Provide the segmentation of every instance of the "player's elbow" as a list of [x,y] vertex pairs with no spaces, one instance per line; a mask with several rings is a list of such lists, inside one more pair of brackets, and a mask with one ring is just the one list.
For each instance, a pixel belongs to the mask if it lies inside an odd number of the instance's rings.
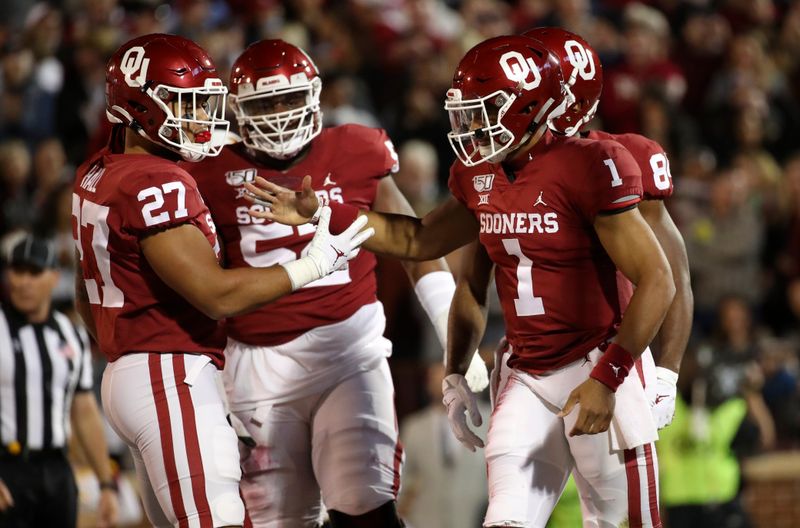
[[659,265],[652,267],[647,275],[650,282],[657,291],[658,298],[662,300],[667,308],[674,298],[677,290],[674,278],[670,266],[665,260]]
[[206,297],[195,299],[192,303],[194,307],[204,314],[207,317],[214,320],[220,320],[233,315],[233,312],[229,302],[227,302],[224,296],[210,295]]

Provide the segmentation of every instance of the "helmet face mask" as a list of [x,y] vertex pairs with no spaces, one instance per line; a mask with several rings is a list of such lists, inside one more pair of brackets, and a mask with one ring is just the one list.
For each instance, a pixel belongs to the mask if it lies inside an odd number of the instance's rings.
[[522,36],[503,36],[484,41],[467,52],[456,71],[444,105],[450,118],[451,130],[446,137],[460,161],[468,167],[485,162],[500,163],[519,148],[552,119],[562,113],[571,100],[564,87],[557,59],[538,41]]
[[[182,157],[188,161],[198,161],[207,156],[215,156],[219,154],[224,144],[224,138],[229,126],[225,120],[225,113],[227,89],[223,86],[218,85],[209,79],[206,86],[200,89],[183,89],[160,85],[153,90],[156,95],[155,99],[167,116],[158,132],[158,138],[181,153]],[[226,122],[223,131],[219,130],[219,123]],[[168,104],[160,97],[166,93]]]
[[284,160],[293,158],[322,131],[322,115],[320,107],[321,80],[315,65],[302,50],[281,40],[266,40],[251,45],[237,60],[232,69],[231,84],[233,105],[245,145],[276,159]]
[[124,124],[152,142],[177,153],[186,161],[198,161],[207,156],[215,156],[220,153],[230,125],[225,116],[227,89],[216,75],[216,69],[205,51],[194,43],[182,37],[164,34],[152,34],[133,39],[118,49],[109,61],[106,72],[107,116],[110,122]]
[[448,90],[445,106],[450,119],[451,130],[447,135],[448,140],[460,160],[467,166],[473,166],[486,161],[495,163],[503,160],[506,152],[514,143],[515,135],[502,124],[502,117],[513,103],[517,96],[498,91],[481,98],[463,100],[459,89]]

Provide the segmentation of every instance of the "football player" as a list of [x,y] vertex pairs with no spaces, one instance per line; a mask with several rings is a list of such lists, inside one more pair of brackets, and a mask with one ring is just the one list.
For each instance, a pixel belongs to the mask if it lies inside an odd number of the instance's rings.
[[[596,130],[580,130],[594,118],[602,88],[602,66],[593,48],[580,36],[557,27],[542,27],[526,31],[524,35],[538,40],[559,58],[565,82],[576,100],[563,114],[552,121],[550,127],[555,133],[570,136],[578,134],[582,137],[613,140],[623,145],[632,155],[641,169],[643,196],[638,208],[657,238],[670,264],[676,288],[676,293],[659,332],[660,351],[657,367],[648,346],[636,366],[643,380],[658,429],[666,427],[672,420],[675,411],[676,385],[681,363],[691,331],[693,301],[685,243],[664,204],[664,200],[673,194],[673,183],[668,159],[664,150],[658,143],[638,134],[611,134]],[[632,294],[632,285],[622,277],[625,283],[620,285],[621,308],[624,312]]]
[[334,272],[348,260],[370,231],[359,231],[364,223],[347,228],[339,237],[328,234],[326,211],[305,258],[270,267],[227,270],[220,268],[215,227],[193,179],[175,163],[180,159],[195,161],[218,154],[229,123],[223,118],[227,91],[207,53],[191,41],[174,35],[152,34],[133,39],[119,48],[109,60],[106,72],[107,117],[115,125],[109,145],[78,168],[72,201],[73,231],[80,264],[76,274],[76,306],[109,362],[103,376],[102,391],[105,413],[114,429],[131,449],[148,518],[154,526],[242,526],[246,514],[239,493],[240,472],[236,433],[226,420],[222,399],[215,385],[215,371],[223,366],[224,337],[216,320],[255,308]]
[[[642,194],[640,169],[628,151],[617,142],[554,136],[547,126],[571,101],[563,85],[559,61],[541,42],[522,36],[492,38],[469,50],[458,66],[445,104],[453,129],[447,136],[458,157],[450,172],[451,199],[422,219],[366,213],[335,203],[334,216],[346,220],[365,213],[377,233],[369,244],[370,250],[402,258],[431,259],[478,237],[463,277],[459,278],[449,322],[447,376],[442,386],[453,433],[470,449],[484,445],[467,427],[465,410],[474,423],[481,421],[474,397],[464,381],[468,353],[479,341],[485,328],[487,288],[494,273],[512,352],[509,362],[512,372],[494,408],[486,449],[490,494],[485,526],[544,526],[571,471],[579,484],[586,526],[618,526],[628,518],[631,526],[660,526],[655,498],[656,470],[651,448],[657,431],[639,378],[627,375],[660,326],[675,291],[669,265],[656,239],[636,207]],[[253,216],[295,223],[312,216],[319,203],[308,185],[297,192],[262,182],[247,188],[271,207],[268,211],[252,211]],[[637,286],[623,318],[616,277],[619,268]]]
[[[315,527],[321,508],[320,494],[334,527],[400,527],[395,507],[402,458],[393,403],[394,393],[387,360],[392,344],[383,337],[385,322],[382,304],[376,299],[375,256],[363,251],[344,268],[254,312],[227,319],[227,366],[223,374],[230,407],[257,444],[243,459],[242,493],[254,526]],[[266,40],[250,45],[233,64],[229,86],[242,141],[224,148],[219,157],[184,166],[197,181],[221,235],[227,267],[238,269],[288,263],[305,255],[316,228],[311,223],[289,226],[249,216],[246,186],[257,179],[299,189],[303,180],[317,189],[319,200],[367,210],[415,215],[390,175],[398,170],[398,156],[385,131],[352,124],[323,129],[319,101],[322,82],[315,64],[303,50],[281,40]],[[443,343],[455,283],[443,260],[404,264],[419,298]],[[331,224],[333,233],[346,225]],[[486,367],[476,359],[478,369]]]

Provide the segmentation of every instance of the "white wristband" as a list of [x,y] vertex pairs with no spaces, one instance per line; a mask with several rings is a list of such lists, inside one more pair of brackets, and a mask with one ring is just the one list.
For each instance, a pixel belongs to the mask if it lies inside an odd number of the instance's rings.
[[319,267],[313,259],[308,256],[280,265],[284,267],[292,285],[292,292],[322,277]]
[[442,347],[446,350],[447,327],[449,310],[456,287],[452,274],[447,271],[435,271],[422,276],[417,282],[414,289],[419,301],[432,323]]
[[317,208],[308,222],[313,225],[317,225],[319,221],[320,215],[322,211],[323,207],[329,205],[329,200],[325,197],[318,197],[318,206]]
[[673,386],[676,386],[679,376],[679,374],[667,368],[663,367],[656,367],[656,371],[657,379],[664,381],[668,383]]

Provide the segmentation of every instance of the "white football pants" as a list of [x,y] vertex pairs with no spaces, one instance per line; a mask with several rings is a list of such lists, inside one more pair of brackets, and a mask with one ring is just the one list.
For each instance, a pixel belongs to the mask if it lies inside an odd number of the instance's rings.
[[245,513],[244,506],[239,494],[240,468],[236,434],[226,420],[222,399],[215,381],[216,368],[205,355],[136,353],[126,355],[106,367],[102,382],[103,408],[111,426],[128,445],[132,454],[146,512],[151,524],[158,527],[205,528],[243,525]]
[[[300,528],[315,527],[322,511],[321,499],[327,509],[353,515],[360,515],[396,498],[399,489],[402,458],[402,448],[399,442],[393,397],[394,393],[388,363],[384,357],[376,368],[356,373],[324,391],[292,401],[263,406],[255,410],[234,411],[258,445],[252,449],[243,449],[242,456],[243,477],[241,487],[250,518],[255,528]],[[244,355],[239,361],[244,361],[249,361]],[[255,355],[256,346],[250,350]]]
[[[611,451],[608,433],[570,437],[566,436],[577,420],[579,405],[565,418],[558,418],[560,407],[546,401],[530,389],[519,376],[525,376],[512,370],[500,389],[491,419],[486,448],[490,500],[484,526],[544,528],[565,486],[570,473],[574,475],[581,499],[584,528],[615,528],[627,520],[630,528],[648,527],[660,528],[661,524],[658,512],[657,464],[654,444],[648,444],[624,451]],[[557,387],[559,405],[563,405],[572,390],[587,379],[591,365],[581,360],[563,368],[575,372],[569,375],[571,382]]]

